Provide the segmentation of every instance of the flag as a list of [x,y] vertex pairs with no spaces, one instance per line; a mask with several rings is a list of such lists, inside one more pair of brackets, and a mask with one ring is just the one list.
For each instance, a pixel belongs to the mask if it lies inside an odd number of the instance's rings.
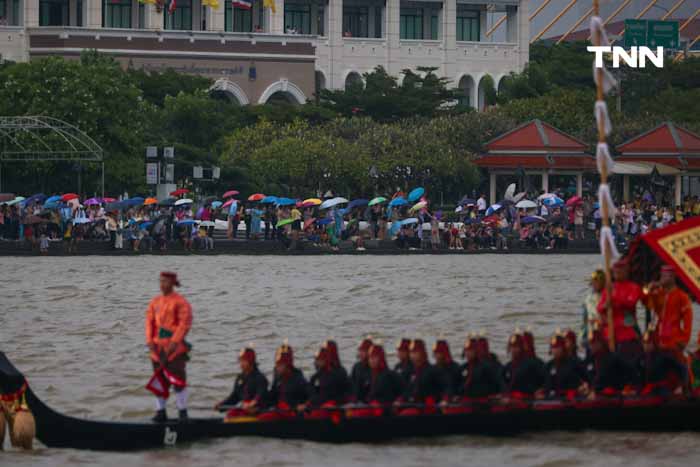
[[276,13],[275,0],[263,0],[263,6],[264,8],[268,8],[270,9],[272,13]]
[[629,256],[633,267],[631,271],[632,279],[641,283],[647,283],[658,278],[659,267],[664,263],[673,267],[677,276],[688,291],[700,301],[700,216],[696,216],[663,228],[653,230],[643,236],[636,242],[630,246]]
[[252,2],[248,0],[232,0],[232,2],[233,6],[241,9],[250,10],[252,7]]
[[176,9],[176,0],[171,0],[168,9],[168,13],[172,14]]
[[668,184],[666,182],[660,174],[656,165],[654,165],[653,169],[650,175],[650,180],[651,184],[657,186],[664,187]]
[[219,1],[217,0],[202,0],[202,6],[207,6],[213,9],[218,9],[219,5]]

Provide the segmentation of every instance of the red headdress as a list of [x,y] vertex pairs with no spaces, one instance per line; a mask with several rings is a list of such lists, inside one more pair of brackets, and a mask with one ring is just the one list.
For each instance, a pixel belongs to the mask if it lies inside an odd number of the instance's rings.
[[565,345],[565,337],[559,334],[556,334],[551,338],[550,343],[550,354],[553,349],[558,348],[564,349]]
[[378,373],[386,369],[387,367],[385,352],[381,344],[375,343],[370,347],[368,352],[370,357],[375,357],[380,359],[380,364],[378,368],[372,370],[373,373]]
[[410,347],[410,343],[411,343],[410,339],[404,338],[402,338],[397,346],[397,351],[403,351],[408,352]]
[[168,279],[173,282],[174,285],[179,287],[181,285],[175,272],[164,271],[160,273],[160,277],[163,278]]
[[427,362],[427,353],[425,343],[422,339],[413,339],[410,344],[409,349],[410,352],[414,352],[421,353]]
[[277,350],[275,357],[275,363],[284,363],[290,367],[294,367],[293,354],[293,350],[290,345],[285,341]]
[[440,354],[444,355],[448,363],[452,362],[452,358],[448,342],[443,339],[438,339],[433,347],[433,354]]
[[523,349],[528,357],[535,357],[536,355],[534,336],[531,331],[527,330],[522,334],[523,342]]
[[327,356],[330,367],[340,367],[341,365],[339,358],[338,348],[337,343],[333,340],[328,340],[322,345],[327,351]]
[[478,338],[476,346],[478,359],[485,360],[490,358],[490,348],[488,339],[482,335]]
[[249,362],[252,365],[256,365],[256,353],[251,343],[249,345],[241,350],[239,354],[239,359]]
[[573,347],[576,348],[577,346],[577,337],[576,333],[572,330],[568,329],[565,334],[564,336],[565,340],[573,344]]

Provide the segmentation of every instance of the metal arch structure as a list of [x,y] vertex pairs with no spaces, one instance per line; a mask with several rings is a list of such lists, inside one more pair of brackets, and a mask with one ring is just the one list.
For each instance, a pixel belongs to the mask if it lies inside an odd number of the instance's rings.
[[102,191],[104,196],[104,168],[103,149],[92,138],[75,126],[56,118],[44,116],[0,116],[0,171],[2,163],[9,162],[56,161],[71,161],[97,163],[101,164],[101,179]]

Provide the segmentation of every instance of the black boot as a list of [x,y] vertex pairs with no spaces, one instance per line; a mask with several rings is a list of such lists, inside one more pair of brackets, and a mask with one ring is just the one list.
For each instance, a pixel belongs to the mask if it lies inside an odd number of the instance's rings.
[[167,420],[167,415],[165,409],[157,410],[157,411],[155,415],[152,419],[153,422],[158,423],[165,423]]
[[187,421],[188,417],[188,414],[187,409],[181,409],[183,410],[179,410],[179,421],[182,422]]

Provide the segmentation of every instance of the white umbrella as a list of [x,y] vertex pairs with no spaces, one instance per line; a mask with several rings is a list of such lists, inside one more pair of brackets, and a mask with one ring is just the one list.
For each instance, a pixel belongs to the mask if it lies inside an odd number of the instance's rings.
[[456,213],[462,212],[463,211],[463,207],[462,206],[458,206],[455,210]]
[[321,204],[319,208],[322,209],[326,209],[331,208],[340,204],[346,203],[350,202],[346,199],[341,197],[336,197],[325,201]]
[[530,200],[521,200],[514,206],[517,208],[522,208],[527,209],[534,208],[538,207],[536,203]]
[[538,197],[538,200],[541,200],[554,197],[557,197],[557,195],[553,193],[544,193]]
[[524,199],[527,193],[525,192],[520,192],[514,196],[513,201],[517,203],[518,202]]
[[203,221],[199,224],[201,228],[202,227],[214,227],[216,226],[215,222],[211,221]]
[[513,196],[515,193],[516,186],[515,183],[511,183],[507,188],[504,195],[504,199],[513,201]]
[[178,206],[186,204],[192,204],[193,202],[193,200],[184,198],[186,199],[181,199],[176,201],[174,206]]

